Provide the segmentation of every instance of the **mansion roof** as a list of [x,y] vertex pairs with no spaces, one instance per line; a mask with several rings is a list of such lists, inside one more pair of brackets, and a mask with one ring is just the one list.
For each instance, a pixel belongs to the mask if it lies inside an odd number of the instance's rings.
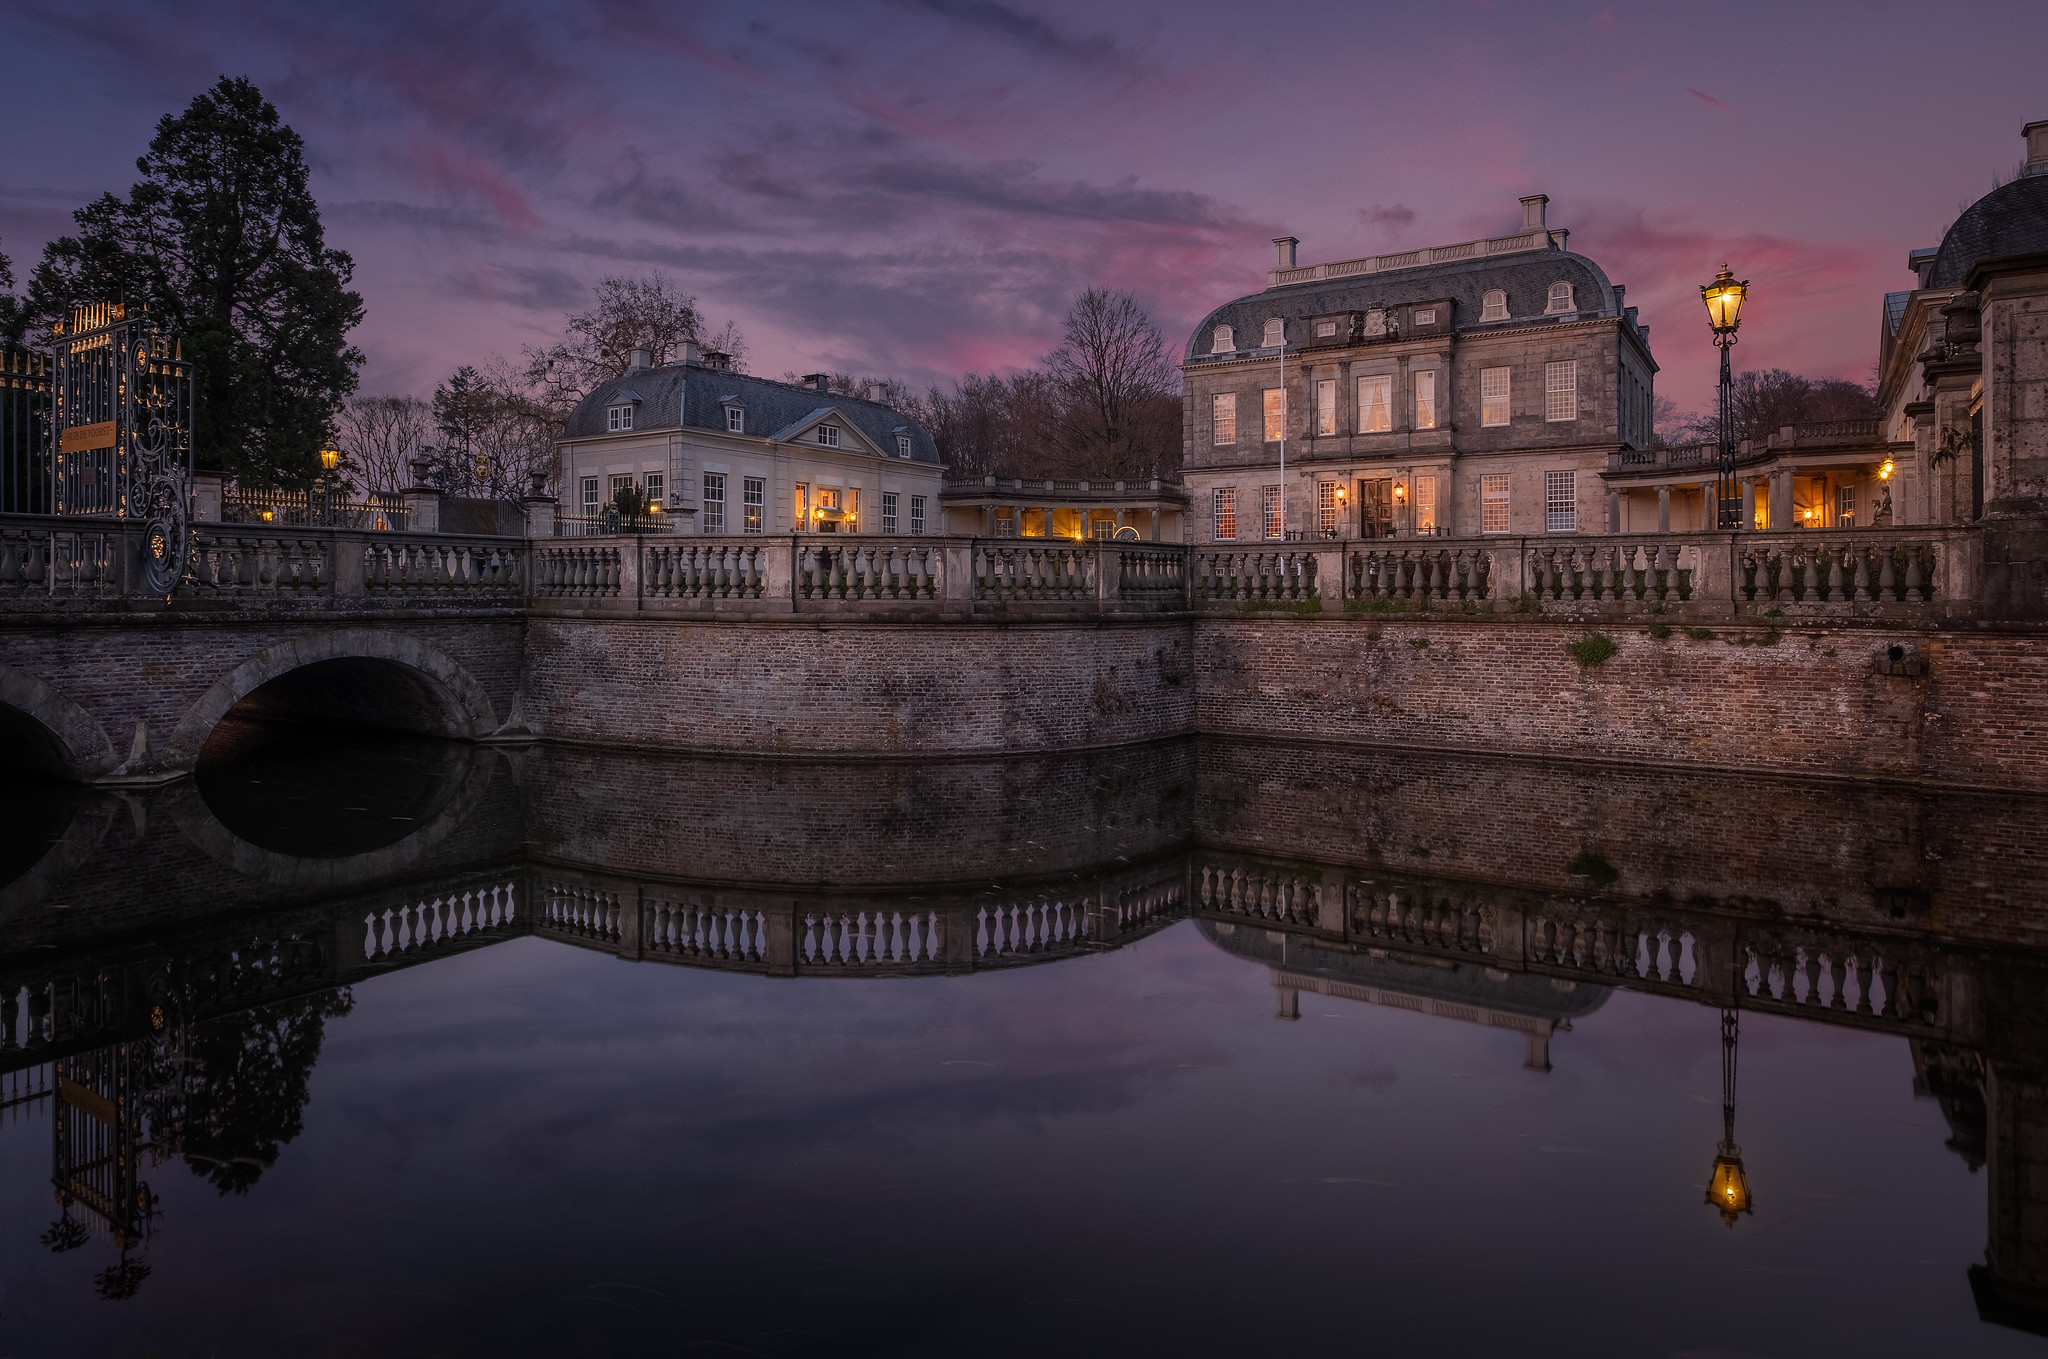
[[565,423],[564,438],[598,437],[609,432],[607,409],[624,404],[634,406],[633,432],[691,429],[726,434],[726,407],[737,403],[744,411],[747,437],[782,438],[825,415],[858,429],[877,448],[893,458],[899,433],[911,437],[912,461],[936,465],[940,459],[931,437],[914,419],[892,407],[855,397],[694,363],[678,363],[632,371],[599,386],[577,404]]
[[2048,174],[2031,173],[1994,189],[1964,211],[1946,231],[1924,286],[1931,288],[1963,288],[1973,267],[1982,260],[2048,252]]

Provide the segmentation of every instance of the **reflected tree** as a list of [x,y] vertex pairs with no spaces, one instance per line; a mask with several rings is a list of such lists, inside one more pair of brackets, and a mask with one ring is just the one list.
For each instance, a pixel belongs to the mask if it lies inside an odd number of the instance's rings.
[[277,1159],[282,1147],[301,1134],[311,1072],[320,1054],[326,1020],[347,1015],[353,1007],[352,992],[344,988],[290,1001],[262,1006],[193,1026],[190,1042],[186,1116],[179,1144],[189,1169],[225,1194],[246,1192]]

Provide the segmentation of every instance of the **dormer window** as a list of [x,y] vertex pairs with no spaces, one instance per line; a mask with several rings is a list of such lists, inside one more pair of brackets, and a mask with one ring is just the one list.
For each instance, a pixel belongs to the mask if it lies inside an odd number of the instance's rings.
[[744,433],[744,408],[736,404],[727,404],[725,408],[725,427],[728,432],[737,434]]
[[1326,319],[1318,322],[1316,333],[1319,338],[1329,338],[1336,336],[1337,326],[1336,320]]
[[1418,309],[1414,312],[1414,324],[1419,327],[1430,326],[1436,324],[1436,311],[1433,307],[1432,308]]
[[908,459],[912,457],[912,440],[908,434],[897,434],[896,439],[897,456],[902,459]]
[[1487,290],[1483,295],[1480,320],[1484,322],[1505,320],[1509,319],[1507,296],[1503,290]]
[[1285,344],[1285,324],[1282,318],[1272,318],[1265,322],[1262,343],[1262,347],[1269,348],[1280,347]]
[[634,412],[631,404],[621,404],[608,407],[607,414],[607,432],[631,431],[634,427]]
[[1560,281],[1551,285],[1548,291],[1546,306],[1546,314],[1570,312],[1575,310],[1572,285],[1568,282]]
[[1226,353],[1233,352],[1235,348],[1233,327],[1226,325],[1220,325],[1214,328],[1212,336],[1212,353]]
[[817,425],[815,432],[815,441],[817,445],[827,447],[839,448],[841,431],[839,425],[828,423]]

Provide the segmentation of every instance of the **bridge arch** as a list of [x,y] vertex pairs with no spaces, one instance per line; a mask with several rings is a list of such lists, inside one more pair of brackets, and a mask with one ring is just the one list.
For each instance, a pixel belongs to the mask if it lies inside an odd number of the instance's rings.
[[9,762],[26,765],[42,773],[75,780],[90,779],[119,767],[122,758],[99,721],[46,682],[27,672],[0,663],[0,749],[7,750]]
[[481,739],[499,726],[492,704],[475,678],[458,662],[435,647],[405,634],[370,628],[340,628],[310,632],[251,655],[206,691],[179,721],[166,744],[166,764],[191,770],[222,717],[253,696],[260,712],[293,716],[319,714],[335,720],[463,739]]

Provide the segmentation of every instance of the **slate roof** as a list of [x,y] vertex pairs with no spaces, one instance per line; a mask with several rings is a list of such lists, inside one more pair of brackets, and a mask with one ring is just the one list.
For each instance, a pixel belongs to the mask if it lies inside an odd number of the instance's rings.
[[[1397,306],[1449,297],[1453,302],[1452,325],[1460,333],[1542,322],[1549,288],[1558,281],[1573,283],[1577,314],[1564,314],[1567,321],[1620,315],[1614,290],[1603,271],[1589,258],[1567,251],[1548,249],[1502,257],[1452,261],[1358,277],[1284,286],[1241,297],[1218,308],[1201,322],[1185,346],[1188,361],[1209,358],[1214,326],[1231,324],[1240,354],[1257,348],[1266,320],[1277,315],[1288,320],[1288,344],[1300,345],[1306,336],[1305,318],[1384,305]],[[1509,321],[1480,323],[1483,293],[1498,288],[1508,293]]]
[[1896,336],[1904,315],[1907,304],[1911,296],[1911,290],[1889,292],[1884,295],[1884,313],[1888,334]]
[[[930,435],[912,418],[890,406],[799,385],[692,364],[672,364],[628,373],[595,389],[574,408],[566,423],[563,437],[574,438],[607,434],[607,409],[623,400],[635,400],[634,433],[683,427],[725,433],[725,399],[734,397],[744,406],[746,434],[750,437],[782,437],[814,415],[829,409],[840,423],[858,428],[888,457],[894,458],[898,431],[911,435],[912,461],[938,465],[940,459]],[[859,447],[846,443],[841,452]]]
[[1926,286],[1932,288],[1958,288],[1964,285],[1973,266],[1981,260],[2048,251],[2048,175],[2026,175],[1989,192],[1958,217],[1944,236]]

